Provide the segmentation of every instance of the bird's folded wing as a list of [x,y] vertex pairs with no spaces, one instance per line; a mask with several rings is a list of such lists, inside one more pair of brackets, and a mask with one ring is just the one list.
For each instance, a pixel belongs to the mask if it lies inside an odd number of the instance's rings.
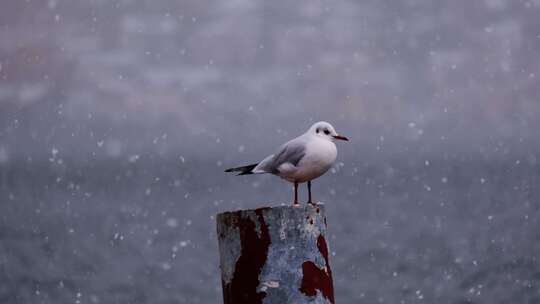
[[280,165],[285,163],[289,163],[296,166],[304,156],[306,148],[305,142],[297,139],[288,142],[281,147],[279,151],[275,154],[268,157],[261,162],[258,169],[265,170],[263,171],[275,174],[279,173],[278,169]]

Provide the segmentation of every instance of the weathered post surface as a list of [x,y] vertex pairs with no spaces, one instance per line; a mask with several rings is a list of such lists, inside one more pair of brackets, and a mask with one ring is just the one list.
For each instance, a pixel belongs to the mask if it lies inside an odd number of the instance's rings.
[[243,210],[218,214],[217,223],[224,304],[272,304],[335,303],[333,287],[332,274],[329,263],[329,252],[326,237],[326,221],[324,205],[320,204],[314,206],[309,205],[269,207],[252,210]]

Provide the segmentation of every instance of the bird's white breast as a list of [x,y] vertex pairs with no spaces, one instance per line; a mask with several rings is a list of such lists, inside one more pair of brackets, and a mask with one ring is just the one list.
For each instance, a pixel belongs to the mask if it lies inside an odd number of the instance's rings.
[[330,169],[336,160],[337,154],[337,149],[335,144],[328,140],[320,138],[315,138],[306,142],[306,146],[305,155],[297,165],[294,171],[290,172],[289,176],[285,177],[287,180],[300,182],[300,183],[312,180],[322,175]]

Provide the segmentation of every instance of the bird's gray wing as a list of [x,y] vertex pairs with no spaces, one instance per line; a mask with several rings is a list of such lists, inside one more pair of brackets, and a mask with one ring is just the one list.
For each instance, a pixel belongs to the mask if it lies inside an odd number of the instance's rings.
[[306,146],[304,141],[297,138],[297,139],[290,141],[283,145],[277,153],[265,159],[261,164],[262,169],[267,172],[275,174],[279,173],[278,169],[280,165],[285,163],[289,163],[296,166],[305,155]]

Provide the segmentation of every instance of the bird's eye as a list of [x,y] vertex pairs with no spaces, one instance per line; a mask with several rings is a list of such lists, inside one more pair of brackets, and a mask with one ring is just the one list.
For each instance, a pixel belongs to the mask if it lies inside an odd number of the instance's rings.
[[330,134],[329,130],[327,129],[325,129],[324,132],[326,135]]
[[318,127],[316,130],[317,135],[318,134],[320,130],[319,129]]

